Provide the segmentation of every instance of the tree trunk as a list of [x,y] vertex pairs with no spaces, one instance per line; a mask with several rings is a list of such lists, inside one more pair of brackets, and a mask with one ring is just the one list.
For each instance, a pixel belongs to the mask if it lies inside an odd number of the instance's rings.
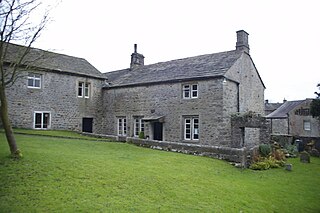
[[7,98],[5,93],[5,89],[4,87],[0,87],[0,91],[1,109],[1,116],[2,122],[7,140],[8,144],[10,148],[11,155],[14,157],[18,157],[18,158],[22,156],[17,146],[15,137],[14,136],[12,127],[9,119],[8,110],[8,105]]

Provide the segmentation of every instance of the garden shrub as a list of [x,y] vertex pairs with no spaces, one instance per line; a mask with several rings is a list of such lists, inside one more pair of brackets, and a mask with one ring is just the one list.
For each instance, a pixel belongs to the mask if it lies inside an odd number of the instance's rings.
[[278,160],[273,157],[274,156],[270,156],[266,158],[261,158],[260,161],[256,162],[257,163],[251,164],[252,165],[248,168],[255,170],[266,170],[270,168],[279,168],[284,166],[285,165],[285,161],[283,160]]
[[285,147],[285,151],[288,155],[288,157],[297,157],[298,149],[296,145],[290,145],[292,144],[288,145]]
[[274,150],[271,154],[271,156],[275,158],[275,160],[282,161],[284,161],[286,159],[285,154],[281,149],[278,149]]
[[271,152],[271,146],[268,144],[262,144],[260,145],[259,146],[259,151],[261,156],[263,157],[267,157]]
[[251,165],[250,168],[250,169],[257,170],[266,170],[270,168],[270,164],[269,163],[264,161],[259,161],[261,162],[257,162]]
[[145,138],[144,133],[145,132],[139,132],[139,137],[140,139],[144,139]]

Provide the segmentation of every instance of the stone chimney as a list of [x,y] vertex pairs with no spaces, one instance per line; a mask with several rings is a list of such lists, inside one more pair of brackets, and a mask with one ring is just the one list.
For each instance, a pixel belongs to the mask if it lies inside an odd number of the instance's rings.
[[248,36],[249,34],[243,30],[240,30],[236,32],[237,34],[236,50],[243,51],[249,54],[249,49],[250,51],[248,40]]
[[137,53],[137,44],[134,44],[134,53],[131,54],[131,59],[130,68],[133,69],[137,67],[145,65],[144,64],[144,56],[141,54]]

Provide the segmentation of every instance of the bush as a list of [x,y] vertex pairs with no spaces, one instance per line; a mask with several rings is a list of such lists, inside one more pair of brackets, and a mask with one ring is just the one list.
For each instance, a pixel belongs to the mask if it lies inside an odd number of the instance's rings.
[[271,153],[271,155],[275,160],[281,161],[284,161],[286,159],[285,154],[282,150],[278,149],[277,149],[275,150]]
[[145,132],[139,132],[139,137],[140,139],[144,139],[145,138],[144,133]]
[[263,157],[267,157],[271,152],[271,146],[268,144],[262,144],[260,145],[259,146],[259,151],[261,156]]
[[285,161],[283,160],[278,160],[273,157],[274,156],[270,156],[267,158],[261,158],[260,161],[253,164],[249,167],[250,169],[257,170],[266,170],[270,168],[279,168],[284,166],[285,165]]
[[285,151],[288,155],[288,157],[297,157],[298,149],[296,145],[288,145],[285,147]]
[[251,165],[250,168],[250,169],[257,170],[266,170],[270,168],[270,164],[269,163],[264,161],[259,161],[261,162],[257,162]]

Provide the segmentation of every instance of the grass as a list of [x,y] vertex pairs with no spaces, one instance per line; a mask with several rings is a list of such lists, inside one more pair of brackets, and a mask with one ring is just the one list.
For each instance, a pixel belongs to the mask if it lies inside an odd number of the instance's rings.
[[0,212],[320,212],[320,206],[318,201],[320,196],[320,159],[312,158],[310,164],[299,163],[299,159],[290,159],[289,162],[293,164],[293,171],[289,172],[282,169],[275,169],[264,171],[258,171],[237,169],[226,162],[210,158],[146,149],[123,143],[111,143],[95,142],[87,140],[58,138],[43,136],[16,135],[19,147],[23,151],[24,159],[17,161],[8,158],[8,149],[3,132],[0,134]]

